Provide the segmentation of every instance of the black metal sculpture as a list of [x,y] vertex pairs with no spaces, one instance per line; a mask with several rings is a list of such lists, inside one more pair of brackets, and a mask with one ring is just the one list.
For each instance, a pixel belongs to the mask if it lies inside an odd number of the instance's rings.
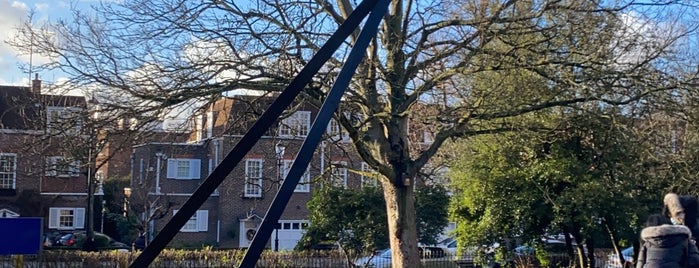
[[355,9],[284,90],[221,162],[203,182],[154,239],[134,261],[130,267],[147,267],[178,232],[195,212],[203,204],[226,177],[241,161],[261,137],[266,132],[324,64],[356,28],[365,17],[369,16],[342,69],[321,108],[290,170],[264,218],[239,267],[254,267],[279,218],[286,206],[300,178],[306,169],[326,127],[339,104],[341,98],[366,50],[371,39],[375,37],[378,26],[388,7],[390,0],[364,0]]

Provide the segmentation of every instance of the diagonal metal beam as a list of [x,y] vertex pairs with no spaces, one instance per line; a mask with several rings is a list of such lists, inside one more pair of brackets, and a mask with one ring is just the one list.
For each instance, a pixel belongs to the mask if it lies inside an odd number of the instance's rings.
[[300,178],[304,174],[318,144],[333,114],[339,105],[341,98],[358,66],[365,54],[370,41],[375,37],[380,22],[388,7],[390,0],[380,0],[372,11],[338,76],[321,107],[312,125],[308,135],[305,139],[288,173],[270,206],[239,267],[243,268],[254,267],[270,236],[281,215],[286,207]]
[[134,261],[129,267],[134,268],[148,267],[191,217],[238,164],[295,98],[324,64],[340,46],[347,37],[357,28],[360,23],[377,4],[378,0],[363,0],[340,26],[337,30],[301,70],[298,74],[234,147],[222,161],[202,183],[154,239]]

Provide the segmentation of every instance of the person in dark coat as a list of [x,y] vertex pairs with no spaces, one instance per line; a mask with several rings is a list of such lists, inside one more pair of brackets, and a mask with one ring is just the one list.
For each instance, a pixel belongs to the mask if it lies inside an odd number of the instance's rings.
[[649,216],[646,222],[646,227],[641,231],[642,244],[636,265],[636,268],[694,268],[699,267],[699,251],[691,239],[691,230],[686,226],[679,224],[673,225],[664,215],[657,214]]
[[663,214],[665,215],[676,224],[682,224],[688,227],[692,232],[692,238],[696,241],[699,236],[699,223],[697,222],[699,215],[698,202],[696,197],[688,195],[684,195],[680,196],[673,193],[669,193],[665,195],[664,200]]

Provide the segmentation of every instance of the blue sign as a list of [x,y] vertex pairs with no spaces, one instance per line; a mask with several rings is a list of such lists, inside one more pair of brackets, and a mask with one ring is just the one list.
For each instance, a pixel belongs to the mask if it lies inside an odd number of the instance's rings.
[[0,243],[0,255],[27,254],[39,254],[42,247],[42,218],[19,217],[21,218],[0,218],[0,237],[7,238],[11,238],[10,243]]

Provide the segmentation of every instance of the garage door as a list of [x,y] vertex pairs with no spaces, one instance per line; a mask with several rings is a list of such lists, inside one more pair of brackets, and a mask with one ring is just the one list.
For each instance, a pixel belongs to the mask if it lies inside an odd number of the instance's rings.
[[277,250],[276,249],[277,232],[278,232],[278,238],[279,250],[293,250],[305,232],[305,231],[308,226],[308,221],[302,220],[287,220],[285,221],[280,221],[280,223],[275,230],[270,238],[271,242],[271,246],[273,250]]

